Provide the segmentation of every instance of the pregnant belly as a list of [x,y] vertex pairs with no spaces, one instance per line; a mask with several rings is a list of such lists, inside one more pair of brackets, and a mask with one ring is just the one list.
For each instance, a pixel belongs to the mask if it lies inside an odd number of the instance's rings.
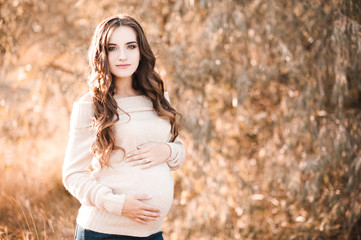
[[123,162],[121,164],[113,165],[109,168],[105,168],[99,173],[98,180],[100,183],[112,189],[114,194],[149,194],[152,199],[143,201],[145,203],[160,209],[163,217],[169,212],[173,201],[173,191],[174,185],[170,169],[166,163],[146,169],[142,169],[138,166],[134,167],[127,163]]

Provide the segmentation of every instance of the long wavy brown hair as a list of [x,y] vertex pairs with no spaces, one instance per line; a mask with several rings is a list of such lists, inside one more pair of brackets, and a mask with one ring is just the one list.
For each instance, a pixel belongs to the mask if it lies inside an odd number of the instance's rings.
[[89,51],[89,63],[91,70],[91,74],[89,82],[89,88],[92,93],[92,97],[94,112],[93,126],[96,134],[96,139],[92,146],[92,153],[98,160],[102,166],[110,166],[109,159],[113,150],[120,149],[125,150],[115,144],[115,138],[114,125],[119,119],[118,106],[114,96],[117,90],[115,83],[115,79],[111,73],[108,62],[108,47],[110,36],[115,29],[122,26],[130,27],[135,31],[140,52],[140,60],[138,68],[132,77],[132,87],[138,92],[146,96],[152,101],[154,109],[159,116],[170,121],[171,127],[171,142],[175,140],[178,134],[177,112],[164,97],[164,84],[160,77],[154,70],[156,60],[140,24],[133,17],[122,15],[116,15],[103,20],[97,27],[92,39]]

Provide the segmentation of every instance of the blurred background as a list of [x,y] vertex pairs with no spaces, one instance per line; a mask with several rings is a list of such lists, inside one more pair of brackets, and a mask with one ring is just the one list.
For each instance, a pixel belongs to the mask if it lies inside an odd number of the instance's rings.
[[177,240],[198,239],[361,239],[361,2],[357,0],[254,0],[250,1],[210,0],[143,0],[0,0],[0,239],[72,239],[79,202],[66,192],[61,181],[61,168],[68,136],[69,120],[73,102],[88,91],[86,82],[88,77],[87,52],[91,36],[97,24],[106,17],[119,13],[126,13],[138,19],[144,28],[157,57],[157,70],[163,78],[173,104],[183,116],[181,135],[186,143],[187,157],[185,165],[175,173],[175,201],[163,227],[165,239]]

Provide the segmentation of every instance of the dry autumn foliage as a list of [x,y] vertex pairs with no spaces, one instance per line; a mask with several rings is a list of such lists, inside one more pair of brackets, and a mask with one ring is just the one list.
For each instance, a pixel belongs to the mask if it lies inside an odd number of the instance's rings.
[[165,82],[173,103],[183,116],[182,135],[187,144],[187,161],[182,169],[174,173],[175,183],[174,205],[164,225],[164,236],[169,239],[361,239],[361,76],[361,2],[357,0],[255,0],[251,1],[209,0],[114,1],[108,0],[0,0],[0,239],[72,239],[78,202],[65,191],[61,182],[61,168],[67,139],[69,116],[73,102],[87,91],[87,50],[91,35],[97,23],[103,18],[120,12],[132,15],[142,23],[158,57],[157,68]]

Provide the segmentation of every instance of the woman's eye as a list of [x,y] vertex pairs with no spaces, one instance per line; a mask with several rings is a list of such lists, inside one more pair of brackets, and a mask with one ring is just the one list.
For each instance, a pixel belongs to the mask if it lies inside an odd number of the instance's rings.
[[108,49],[109,51],[113,51],[116,50],[116,47],[109,47]]
[[136,45],[129,45],[128,48],[131,49],[135,49],[136,47]]

